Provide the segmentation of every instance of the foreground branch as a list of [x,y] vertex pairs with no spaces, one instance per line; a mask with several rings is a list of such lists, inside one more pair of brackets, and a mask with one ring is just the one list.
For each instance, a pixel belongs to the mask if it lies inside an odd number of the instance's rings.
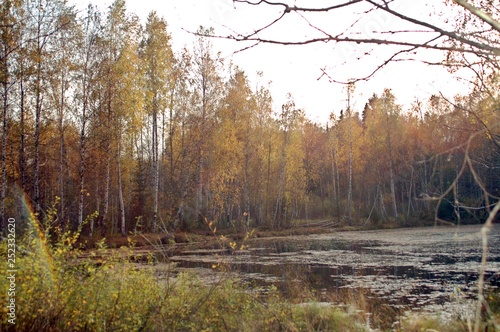
[[[476,7],[465,0],[454,0],[456,6],[464,9],[472,15],[478,17],[483,24],[482,28],[473,33],[449,30],[431,21],[406,14],[392,6],[393,1],[365,0],[353,0],[331,5],[327,4],[322,7],[304,7],[287,3],[288,1],[277,2],[268,0],[233,0],[234,3],[250,6],[256,6],[266,8],[278,8],[279,10],[275,18],[268,23],[254,29],[250,32],[237,32],[232,29],[230,34],[211,35],[211,37],[234,40],[240,42],[251,42],[251,46],[246,46],[237,52],[251,48],[261,44],[270,44],[290,46],[296,46],[320,43],[349,43],[388,46],[394,46],[399,48],[388,57],[368,75],[358,80],[368,80],[377,72],[391,62],[398,61],[397,55],[420,50],[436,50],[448,54],[456,53],[471,54],[490,61],[495,61],[500,55],[500,46],[491,36],[497,36],[500,31],[500,23],[484,10]],[[321,33],[321,35],[305,38],[269,37],[263,34],[282,22],[284,17],[291,13],[295,13],[304,20],[313,31]],[[361,4],[369,6],[355,15],[359,16],[343,32],[333,32],[323,28],[313,21],[314,14],[325,13],[335,14],[340,9],[350,8],[354,9]],[[357,27],[362,19],[373,13],[383,13],[397,19],[401,22],[413,25],[415,29],[381,29],[371,32],[378,35],[365,38],[354,36],[359,34]],[[406,32],[412,32],[426,39],[420,38],[416,41],[408,40]],[[304,13],[311,14],[306,18]],[[387,36],[382,38],[377,36]]]
[[500,23],[497,21],[480,9],[475,7],[466,1],[462,0],[454,0],[454,2],[463,7],[474,15],[481,19],[483,21],[490,25],[495,30],[500,32]]
[[493,209],[489,214],[488,218],[483,226],[481,230],[482,242],[482,248],[483,252],[482,254],[481,269],[480,274],[478,282],[478,298],[476,310],[476,317],[474,329],[475,332],[479,332],[480,330],[481,314],[484,303],[485,305],[484,291],[484,287],[486,267],[488,254],[488,233],[492,230],[493,226],[493,222],[496,216],[500,211],[500,199]]

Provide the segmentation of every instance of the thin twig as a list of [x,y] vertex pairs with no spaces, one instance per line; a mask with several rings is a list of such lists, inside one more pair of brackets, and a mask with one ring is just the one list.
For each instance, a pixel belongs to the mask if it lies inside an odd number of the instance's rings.
[[484,288],[486,267],[488,254],[488,233],[492,230],[493,226],[493,221],[500,210],[500,199],[493,209],[489,214],[488,218],[485,223],[481,229],[482,243],[482,253],[481,268],[478,283],[478,299],[476,309],[476,313],[474,329],[475,332],[479,332],[481,323],[481,314],[484,300]]

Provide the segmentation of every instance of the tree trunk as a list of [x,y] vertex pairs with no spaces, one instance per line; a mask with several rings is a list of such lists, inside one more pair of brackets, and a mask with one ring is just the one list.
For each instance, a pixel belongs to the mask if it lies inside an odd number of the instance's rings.
[[79,165],[79,173],[78,171],[79,179],[79,189],[78,212],[78,226],[81,227],[83,223],[84,198],[84,194],[85,186],[84,188],[85,171],[85,163],[86,141],[86,135],[85,131],[86,121],[86,105],[84,105],[82,112],[82,121],[80,135],[80,139],[79,158],[80,156]]
[[34,144],[34,205],[36,218],[41,219],[40,184],[40,128],[42,108],[41,83],[41,65],[38,61],[37,66],[37,71],[35,93],[35,121]]
[[4,91],[3,100],[2,125],[2,153],[1,160],[2,158],[1,172],[2,176],[1,191],[1,223],[0,236],[5,236],[6,218],[5,200],[6,196],[6,185],[7,181],[6,166],[7,142],[7,128],[8,94],[8,81],[6,78],[3,84],[3,93]]
[[[169,162],[170,170],[169,170],[170,192],[172,197],[174,194],[174,153],[173,148],[174,150],[174,144],[173,140],[174,136],[174,125],[173,121],[174,121],[173,117],[174,101],[174,89],[172,89],[169,110],[169,142],[168,140],[169,148]],[[169,199],[172,200],[172,198]]]
[[352,197],[352,193],[353,171],[353,139],[352,134],[351,111],[349,106],[348,109],[348,118],[349,124],[348,128],[349,134],[349,145],[348,168],[348,191],[346,207],[346,218],[348,223],[351,223],[352,219],[351,213]]
[[38,11],[37,30],[36,61],[35,94],[35,121],[34,144],[34,196],[35,214],[38,219],[41,219],[40,175],[40,127],[42,112],[42,102],[43,98],[41,94],[41,87],[42,61],[43,57],[42,52],[43,47],[42,44],[42,36],[41,27],[42,17],[41,10]]
[[285,187],[286,167],[286,148],[288,140],[288,136],[285,128],[284,134],[284,138],[281,155],[280,175],[279,178],[277,198],[276,203],[274,216],[273,221],[273,228],[281,228],[281,215],[283,212],[283,196]]
[[204,209],[203,194],[204,187],[203,178],[203,174],[205,159],[205,141],[207,134],[206,123],[208,102],[207,98],[208,82],[207,72],[208,60],[208,54],[203,54],[201,73],[202,77],[201,85],[202,99],[202,109],[200,129],[200,141],[198,149],[199,149],[198,176],[198,182],[197,187],[195,208],[196,212],[196,217],[197,221],[202,221],[205,213]]
[[89,48],[86,53],[86,57],[83,71],[82,88],[83,88],[82,95],[82,104],[81,125],[80,132],[79,163],[79,190],[78,211],[78,215],[77,219],[79,228],[83,223],[84,198],[85,194],[84,179],[85,181],[85,166],[86,144],[86,130],[87,118],[88,96],[88,66],[90,54],[90,44]]
[[340,221],[341,216],[340,207],[340,177],[338,168],[337,151],[337,146],[338,142],[337,133],[334,132],[333,126],[331,130],[331,134],[333,137],[333,145],[330,151],[331,155],[331,161],[332,179],[333,193],[332,198],[335,202],[336,214]]
[[64,223],[65,217],[65,189],[64,182],[66,154],[64,135],[64,116],[65,94],[65,80],[64,69],[62,69],[61,74],[61,90],[59,110],[58,118],[59,140],[59,149],[60,147],[59,156],[59,190],[60,206],[59,210],[60,216],[62,223]]
[[[112,138],[111,131],[109,131],[106,136],[108,142],[107,146],[106,167],[106,175],[104,192],[103,213],[101,220],[102,220],[102,235],[106,234],[107,230],[108,222],[107,222],[109,210],[110,185],[111,179],[111,148]],[[108,94],[106,123],[108,128],[111,128],[112,125],[111,122],[112,111],[111,106],[111,99]]]
[[[158,209],[159,187],[159,155],[158,146],[159,142],[158,137],[158,123],[156,105],[154,105],[155,109],[153,112],[152,136],[153,140],[152,144],[153,162],[153,188],[154,192],[153,196],[153,223],[152,227],[153,232],[157,232],[158,220]],[[154,101],[156,98],[154,96]]]
[[250,215],[250,199],[249,178],[249,154],[250,154],[249,150],[250,150],[248,142],[247,142],[245,150],[244,181],[243,200],[244,198],[244,213],[243,213],[245,221],[246,226],[249,227]]
[[[256,224],[259,225],[263,222],[264,216],[264,162],[263,158],[259,158],[259,170],[258,168],[259,174],[258,173],[259,179],[259,193],[257,207],[257,211]],[[263,129],[262,131],[263,126],[262,122],[260,122],[259,129],[259,138],[258,142],[263,142]]]
[[[388,153],[389,159],[389,169],[390,185],[392,204],[393,212],[393,216],[397,219],[399,218],[396,200],[395,185],[393,168],[392,147],[392,141],[390,133],[390,129],[387,132]],[[387,126],[388,130],[390,127],[389,126],[389,122],[388,120]]]
[[[338,205],[337,189],[336,188],[337,184],[336,179],[336,169],[335,164],[336,166],[335,159],[336,159],[334,150],[332,148],[330,152],[331,161],[331,165],[332,185],[332,198],[333,202]],[[338,213],[338,208],[337,211]]]
[[410,211],[412,207],[412,201],[413,183],[413,178],[414,170],[413,166],[411,166],[410,185],[409,184],[408,195],[408,203],[406,220],[408,221],[410,216]]
[[270,190],[270,182],[271,162],[271,155],[272,149],[271,140],[269,140],[267,162],[267,177],[266,186],[265,207],[265,214],[267,219],[271,219],[273,224],[275,220],[270,218],[268,206],[269,202]]
[[104,193],[103,212],[102,219],[101,217],[102,223],[102,235],[106,234],[107,230],[108,222],[107,222],[109,210],[109,201],[110,191],[111,169],[111,157],[108,152],[108,154],[106,164],[106,175]]
[[380,180],[379,181],[380,193],[379,198],[380,196],[380,207],[381,217],[382,219],[386,219],[387,215],[386,209],[385,207],[384,196],[381,185]]
[[120,228],[121,234],[122,236],[126,236],[126,224],[125,211],[125,207],[123,195],[122,175],[121,172],[120,152],[120,148],[118,148],[117,166],[118,176],[118,186],[119,196],[120,218]]
[[20,136],[19,159],[20,177],[21,185],[21,189],[25,192],[27,188],[27,172],[25,151],[26,147],[25,136],[25,96],[23,84],[24,80],[21,74],[20,83]]
[[186,154],[185,141],[185,128],[184,121],[182,121],[181,126],[181,158],[180,165],[179,184],[180,182],[179,189],[180,197],[178,205],[178,209],[176,215],[176,221],[177,223],[176,228],[179,227],[183,229],[185,228],[184,212],[185,200],[188,191],[189,175],[184,173],[185,169],[184,165],[185,165]]

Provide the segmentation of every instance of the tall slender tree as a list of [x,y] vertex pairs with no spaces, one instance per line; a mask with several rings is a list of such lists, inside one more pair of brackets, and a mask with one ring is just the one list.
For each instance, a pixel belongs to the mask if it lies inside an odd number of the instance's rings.
[[[199,221],[207,217],[207,209],[208,197],[204,200],[204,193],[207,197],[210,190],[208,187],[210,175],[209,170],[211,135],[214,118],[222,97],[222,80],[220,76],[220,69],[222,64],[222,60],[219,54],[213,54],[212,43],[208,37],[199,37],[195,44],[193,52],[193,70],[192,74],[194,85],[194,95],[196,99],[196,112],[195,117],[197,121],[196,126],[197,164],[197,173],[196,171],[197,182],[195,198],[195,218]],[[200,27],[197,35],[212,34],[214,30]]]
[[79,112],[77,116],[79,120],[79,138],[78,187],[78,203],[77,222],[79,226],[83,226],[84,216],[84,201],[87,193],[85,182],[85,177],[87,169],[88,139],[88,126],[95,109],[93,106],[92,94],[96,78],[99,52],[97,43],[100,36],[101,13],[93,5],[88,5],[87,14],[82,23],[83,28],[80,48],[79,71],[79,80],[77,98],[77,103]]
[[1,173],[0,196],[0,236],[4,235],[6,215],[6,208],[7,166],[8,120],[10,102],[10,96],[13,83],[13,76],[12,59],[15,51],[19,50],[21,46],[20,33],[21,33],[19,23],[20,21],[21,1],[7,0],[0,3],[0,39],[1,43],[0,56],[0,79],[2,99],[2,125],[1,154]]
[[174,63],[174,56],[170,44],[171,37],[167,31],[167,25],[165,21],[158,16],[156,12],[151,12],[148,17],[145,28],[145,35],[142,45],[142,50],[141,52],[145,71],[146,91],[145,106],[151,119],[151,155],[153,186],[153,206],[152,229],[156,231],[158,224],[159,186],[160,184],[160,148],[163,144],[161,141],[160,121],[164,118],[167,104],[168,89],[172,87],[170,81],[172,78],[171,73]]

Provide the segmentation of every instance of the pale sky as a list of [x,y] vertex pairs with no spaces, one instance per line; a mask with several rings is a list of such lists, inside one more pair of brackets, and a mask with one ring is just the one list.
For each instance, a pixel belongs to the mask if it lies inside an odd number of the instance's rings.
[[[324,77],[318,81],[321,74],[321,68],[327,68],[329,74],[336,79],[343,80],[366,75],[374,69],[377,63],[385,59],[390,49],[376,46],[323,43],[301,46],[262,45],[233,55],[233,52],[247,45],[235,41],[213,40],[214,51],[220,51],[223,57],[245,70],[253,86],[271,81],[271,91],[275,102],[274,108],[278,111],[288,92],[292,94],[297,106],[304,109],[309,118],[324,124],[332,111],[339,115],[341,109],[346,109],[346,91],[342,85],[331,83]],[[277,14],[270,9],[265,11],[263,7],[237,5],[235,9],[231,0],[127,0],[127,10],[136,14],[144,21],[150,11],[154,10],[167,21],[169,31],[172,35],[172,43],[174,50],[179,50],[185,46],[189,47],[193,44],[195,37],[186,31],[196,31],[199,26],[214,27],[216,32],[225,35],[231,33],[226,27],[242,32],[248,32],[270,22]],[[391,88],[403,109],[408,109],[415,98],[424,101],[430,96],[441,92],[451,98],[457,93],[467,93],[466,85],[443,68],[412,61],[390,64],[369,81],[357,83],[353,99],[354,111],[361,111],[368,98],[374,93],[381,94],[384,88]],[[268,36],[291,40],[314,35],[304,20],[297,16],[288,19],[267,32]],[[378,14],[370,14],[360,23],[359,34],[369,36],[372,29],[400,29],[407,28],[395,18]],[[335,16],[335,22],[330,14],[306,17],[329,32],[352,23],[354,15],[346,11],[342,17]],[[399,0],[393,3],[398,9],[410,14],[427,16],[427,12],[436,10],[432,1],[419,1]],[[373,50],[370,57],[355,61],[358,53]],[[95,0],[91,2],[105,8],[113,1],[107,0]],[[425,54],[425,58],[436,61],[441,58],[430,52]],[[88,2],[71,0],[70,3],[77,3],[79,7]],[[264,75],[257,83],[257,71],[262,71]],[[304,3],[310,5],[321,2],[308,0]]]

